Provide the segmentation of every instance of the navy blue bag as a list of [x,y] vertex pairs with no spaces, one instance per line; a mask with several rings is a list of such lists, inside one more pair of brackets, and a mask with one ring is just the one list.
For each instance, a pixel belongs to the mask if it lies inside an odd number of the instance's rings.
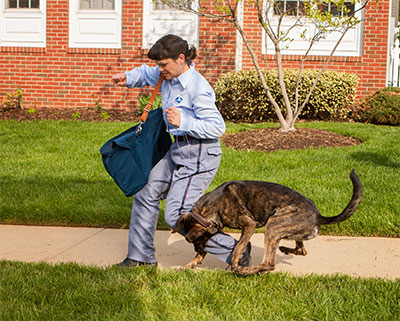
[[[150,171],[168,151],[172,142],[170,135],[166,130],[165,124],[163,120],[161,107],[150,111],[146,122],[132,127],[122,133],[111,139],[102,146],[100,150],[104,167],[116,183],[126,196],[132,196],[144,186],[147,182]],[[141,124],[141,131],[137,130]]]
[[104,167],[116,183],[126,196],[131,196],[141,189],[147,183],[149,174],[151,170],[168,151],[172,142],[170,134],[166,130],[166,126],[163,120],[163,113],[161,108],[150,110],[155,97],[160,87],[163,80],[163,76],[161,76],[143,113],[139,123],[106,142],[100,150]]

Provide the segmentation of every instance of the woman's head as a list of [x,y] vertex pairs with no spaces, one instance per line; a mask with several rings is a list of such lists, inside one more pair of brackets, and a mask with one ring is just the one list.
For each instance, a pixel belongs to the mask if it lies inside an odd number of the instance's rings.
[[190,66],[192,59],[196,58],[197,54],[196,52],[196,48],[192,46],[190,48],[186,40],[183,39],[178,36],[170,34],[163,37],[158,40],[151,48],[148,53],[148,57],[153,60],[157,61],[167,59],[169,58],[175,60],[182,54],[185,56],[186,63]]
[[167,35],[158,40],[151,48],[148,54],[149,58],[155,61],[159,68],[160,72],[167,80],[178,77],[183,73],[188,70],[192,59],[196,58],[196,50],[193,46],[190,49],[186,41],[179,37],[174,35]]

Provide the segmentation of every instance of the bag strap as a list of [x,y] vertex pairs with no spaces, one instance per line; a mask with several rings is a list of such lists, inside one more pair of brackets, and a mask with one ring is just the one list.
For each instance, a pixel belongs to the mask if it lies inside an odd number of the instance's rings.
[[151,109],[155,98],[159,90],[164,79],[164,75],[162,74],[161,73],[158,81],[155,87],[149,100],[144,109],[140,119],[140,123],[143,124],[147,119],[149,112]]

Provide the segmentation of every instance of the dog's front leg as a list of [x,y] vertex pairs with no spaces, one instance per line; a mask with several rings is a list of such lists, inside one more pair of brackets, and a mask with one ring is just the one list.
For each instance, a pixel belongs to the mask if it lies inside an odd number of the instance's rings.
[[181,268],[182,270],[185,269],[192,269],[196,267],[197,265],[201,264],[205,257],[207,253],[205,252],[201,252],[203,253],[197,253],[194,259],[186,265]]
[[240,268],[239,265],[239,261],[241,256],[249,242],[251,237],[254,233],[256,226],[256,222],[247,217],[245,217],[246,221],[246,225],[242,228],[242,232],[239,240],[235,247],[235,248],[232,255],[231,264],[233,270],[237,272]]

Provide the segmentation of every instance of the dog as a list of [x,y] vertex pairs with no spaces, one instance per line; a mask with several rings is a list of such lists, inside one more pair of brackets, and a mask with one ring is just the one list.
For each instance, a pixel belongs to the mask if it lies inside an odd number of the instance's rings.
[[[318,235],[320,226],[342,222],[350,217],[360,204],[362,196],[362,184],[353,169],[350,176],[353,186],[353,194],[351,200],[341,214],[331,217],[322,217],[313,201],[292,189],[279,184],[262,181],[228,181],[201,197],[195,204],[192,211],[181,216],[172,232],[181,232],[189,243],[193,243],[196,253],[195,258],[182,268],[193,268],[202,262],[206,254],[204,250],[207,242],[210,238],[224,227],[241,230],[241,236],[232,254],[231,265],[232,270],[241,275],[249,275],[271,271],[275,269],[275,256],[281,239],[295,240],[296,248],[279,247],[280,251],[286,254],[307,255],[303,241],[312,239]],[[239,267],[239,260],[256,228],[265,226],[264,235],[264,242],[265,250],[262,263],[257,266]]]

